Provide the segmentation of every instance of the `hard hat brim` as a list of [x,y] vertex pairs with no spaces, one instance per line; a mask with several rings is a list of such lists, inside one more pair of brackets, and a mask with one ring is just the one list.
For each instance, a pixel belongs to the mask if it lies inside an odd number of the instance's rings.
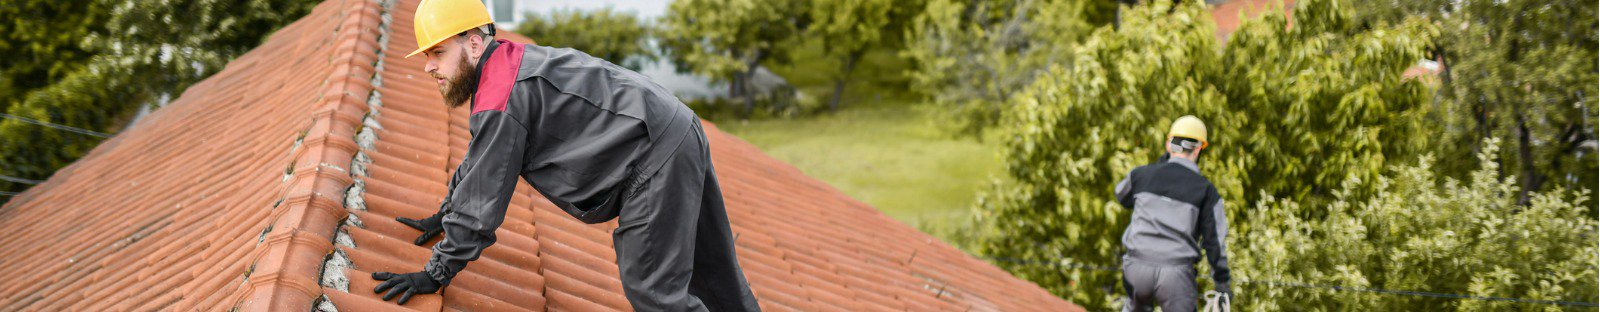
[[405,58],[409,58],[418,54],[426,50],[426,48],[419,48],[415,51],[411,52],[408,54],[403,57]]
[[444,40],[450,37],[445,37],[433,42],[426,46],[419,46],[415,51],[411,52],[404,57],[409,58],[427,50],[443,42]]

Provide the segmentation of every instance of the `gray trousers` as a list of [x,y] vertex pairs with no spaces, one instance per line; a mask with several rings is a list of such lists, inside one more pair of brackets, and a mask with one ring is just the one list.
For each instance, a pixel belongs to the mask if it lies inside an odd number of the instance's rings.
[[1122,265],[1124,286],[1128,294],[1123,311],[1147,312],[1160,305],[1162,312],[1189,312],[1196,311],[1198,302],[1198,286],[1195,280],[1197,272],[1192,265],[1158,265],[1129,260],[1125,258]]
[[698,136],[685,139],[662,168],[643,182],[626,198],[619,214],[619,226],[613,233],[614,245],[625,295],[636,311],[760,311],[737,260],[733,237],[703,130],[697,121],[692,135]]

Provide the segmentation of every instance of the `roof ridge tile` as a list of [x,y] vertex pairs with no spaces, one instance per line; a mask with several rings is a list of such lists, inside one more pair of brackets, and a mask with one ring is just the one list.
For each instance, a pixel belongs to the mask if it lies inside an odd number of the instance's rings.
[[329,60],[333,69],[321,88],[323,92],[318,101],[319,108],[311,114],[312,122],[293,164],[294,173],[284,203],[272,220],[267,240],[255,248],[251,270],[245,277],[247,281],[231,300],[239,311],[271,311],[308,309],[324,294],[318,282],[324,261],[333,248],[335,230],[348,213],[344,209],[344,194],[353,181],[348,170],[328,170],[329,164],[350,164],[359,148],[354,140],[362,116],[368,113],[368,97],[375,88],[371,82],[378,73],[374,65],[383,49],[376,34],[386,7],[380,2],[368,0],[351,0],[338,2],[331,1],[320,5],[342,5],[333,39],[333,55]]

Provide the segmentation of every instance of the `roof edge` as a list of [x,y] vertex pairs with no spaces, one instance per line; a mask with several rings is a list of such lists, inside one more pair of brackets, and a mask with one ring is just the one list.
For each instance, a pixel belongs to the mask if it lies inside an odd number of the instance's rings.
[[365,102],[375,88],[370,82],[376,72],[375,65],[383,48],[378,41],[381,16],[386,7],[376,0],[344,0],[321,4],[336,7],[340,10],[332,46],[335,50],[329,60],[333,69],[325,80],[302,145],[295,156],[282,204],[275,208],[263,242],[251,254],[252,263],[239,290],[234,293],[232,300],[237,311],[277,311],[310,309],[323,292],[317,281],[325,258],[332,250],[336,227],[348,214],[343,205],[346,192],[353,182],[350,171],[340,166],[350,164],[359,148],[354,138],[368,107]]

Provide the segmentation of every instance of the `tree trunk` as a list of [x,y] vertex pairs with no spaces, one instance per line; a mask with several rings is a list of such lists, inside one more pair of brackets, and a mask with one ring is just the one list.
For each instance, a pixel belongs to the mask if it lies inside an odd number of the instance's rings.
[[[1581,123],[1569,122],[1563,129],[1562,134],[1557,137],[1559,152],[1549,154],[1548,164],[1549,166],[1547,172],[1559,173],[1563,172],[1561,166],[1563,157],[1571,155],[1577,157],[1576,153],[1584,140],[1588,139],[1582,128]],[[1571,173],[1567,173],[1567,178],[1558,177],[1560,186],[1570,189],[1576,189],[1580,185],[1572,185],[1571,180]]]
[[1522,188],[1519,193],[1518,199],[1518,203],[1523,206],[1528,206],[1531,202],[1531,193],[1539,189],[1544,181],[1544,176],[1538,172],[1534,164],[1531,141],[1531,135],[1525,121],[1525,117],[1520,114],[1517,117],[1517,126],[1519,146],[1519,154],[1522,170]]
[[861,57],[863,53],[860,52],[850,53],[845,62],[841,73],[836,80],[832,97],[829,107],[831,112],[837,112],[840,106],[842,100],[842,96],[845,91],[846,85],[856,64]]
[[1489,121],[1487,104],[1482,102],[1481,95],[1479,95],[1480,99],[1473,104],[1472,113],[1473,117],[1476,122],[1476,131],[1478,135],[1472,146],[1472,152],[1474,155],[1481,152],[1482,145],[1481,141],[1492,137],[1491,128]]
[[753,57],[747,61],[747,68],[746,72],[741,74],[743,82],[741,94],[745,103],[744,112],[744,119],[748,119],[752,117],[755,106],[753,84],[753,79],[759,66],[759,62],[769,53],[764,50],[758,50]]
[[741,86],[742,82],[742,75],[735,75],[730,81],[728,87],[728,96],[731,98],[742,97],[742,90]]
[[751,83],[753,79],[755,71],[755,68],[750,68],[747,72],[748,73],[742,74],[744,82],[743,87],[742,94],[744,102],[744,110],[743,115],[744,119],[748,119],[752,117],[755,104],[754,101],[754,91],[751,87]]

